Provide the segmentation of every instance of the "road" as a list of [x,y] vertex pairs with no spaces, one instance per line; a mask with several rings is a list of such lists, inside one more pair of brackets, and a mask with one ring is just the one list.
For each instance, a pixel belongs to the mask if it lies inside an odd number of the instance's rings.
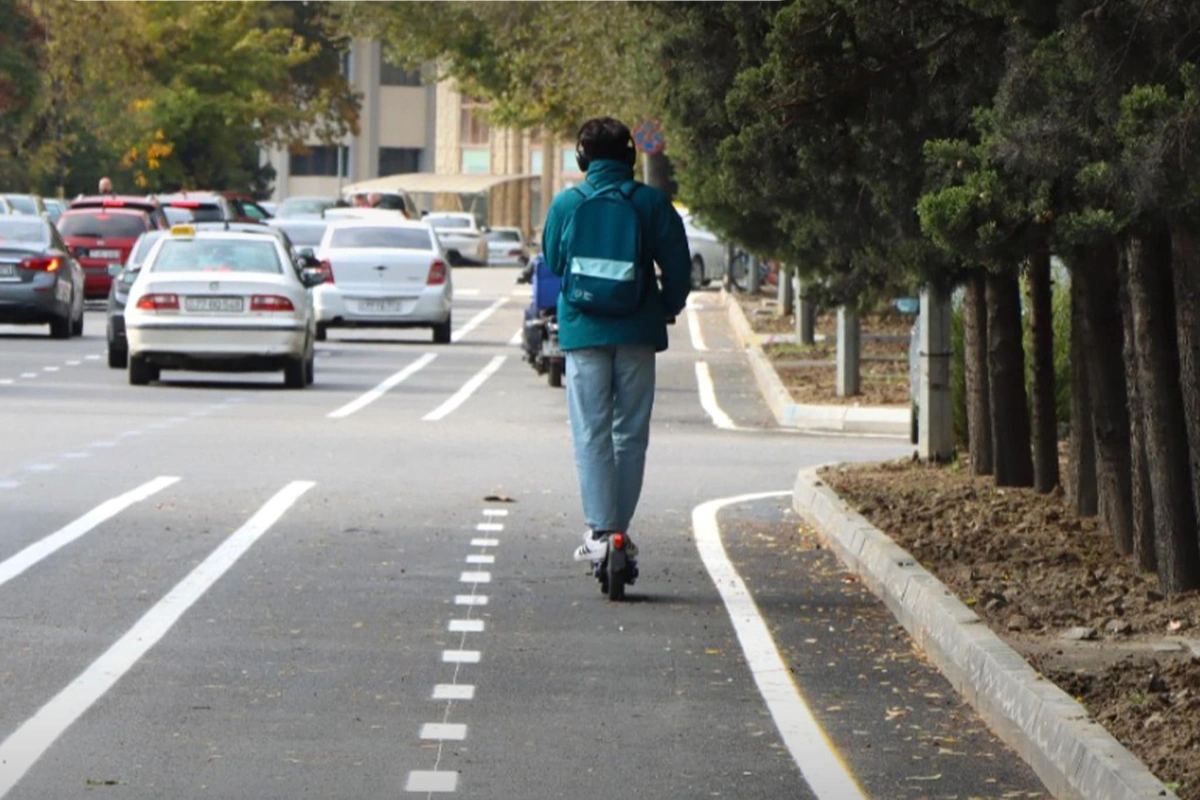
[[917,652],[884,608],[798,527],[787,496],[797,469],[819,462],[902,457],[908,447],[889,440],[816,438],[775,430],[713,292],[699,292],[661,359],[647,484],[633,533],[641,549],[641,577],[625,604],[610,604],[570,556],[583,531],[562,390],[552,389],[523,362],[514,340],[528,296],[508,269],[456,270],[455,343],[435,348],[425,331],[334,331],[318,349],[315,386],[285,391],[281,375],[165,374],[163,383],[138,388],[104,364],[104,314],[90,310],[83,338],[52,342],[40,329],[0,328],[0,697],[0,798],[373,798],[450,795],[467,798],[992,798],[1046,796],[1030,770],[996,740]]

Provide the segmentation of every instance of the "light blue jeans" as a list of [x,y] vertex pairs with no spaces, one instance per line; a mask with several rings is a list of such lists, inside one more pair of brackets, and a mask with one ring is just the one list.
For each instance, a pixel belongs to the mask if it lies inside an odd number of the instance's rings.
[[566,370],[568,405],[577,472],[586,522],[593,531],[627,531],[641,494],[655,388],[655,348],[651,346],[607,346],[573,350],[566,352]]

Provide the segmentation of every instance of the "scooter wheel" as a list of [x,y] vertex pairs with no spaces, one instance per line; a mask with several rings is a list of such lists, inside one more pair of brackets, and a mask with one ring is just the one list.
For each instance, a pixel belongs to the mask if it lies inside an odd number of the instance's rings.
[[[607,582],[606,592],[610,601],[619,601],[624,600],[626,579],[626,573],[622,558],[610,558],[605,563]],[[618,566],[618,562],[623,562]]]
[[548,382],[551,387],[556,388],[561,388],[563,384],[563,364],[556,360],[552,360],[549,366]]

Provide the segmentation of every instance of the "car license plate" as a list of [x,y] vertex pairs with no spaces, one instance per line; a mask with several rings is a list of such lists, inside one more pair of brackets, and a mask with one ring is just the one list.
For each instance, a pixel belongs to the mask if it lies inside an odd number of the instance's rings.
[[405,304],[403,300],[360,300],[358,303],[359,311],[366,313],[375,313],[398,312],[403,311]]
[[12,278],[16,277],[16,267],[12,264],[0,264],[0,279]]
[[93,249],[88,252],[88,257],[96,259],[120,259],[120,251],[113,249]]
[[191,312],[242,312],[244,307],[244,298],[240,297],[186,297],[184,301],[185,310]]

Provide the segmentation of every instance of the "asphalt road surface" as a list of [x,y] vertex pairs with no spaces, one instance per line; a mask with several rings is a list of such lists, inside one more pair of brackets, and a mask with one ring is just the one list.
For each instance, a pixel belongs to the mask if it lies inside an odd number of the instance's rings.
[[510,269],[456,270],[455,342],[435,347],[426,331],[335,331],[319,346],[314,387],[284,390],[281,374],[223,375],[166,372],[162,383],[136,388],[104,364],[104,314],[90,309],[83,339],[51,341],[42,328],[0,328],[0,798],[340,798],[706,798],[1002,798],[1047,796],[1028,768],[989,733],[872,597],[798,526],[787,496],[797,470],[815,463],[899,457],[908,446],[884,439],[819,438],[775,430],[713,292],[698,292],[661,358],[647,484],[632,534],[641,548],[641,577],[623,604],[610,603],[571,555],[583,531],[563,396],[523,362],[515,339],[528,293]]

